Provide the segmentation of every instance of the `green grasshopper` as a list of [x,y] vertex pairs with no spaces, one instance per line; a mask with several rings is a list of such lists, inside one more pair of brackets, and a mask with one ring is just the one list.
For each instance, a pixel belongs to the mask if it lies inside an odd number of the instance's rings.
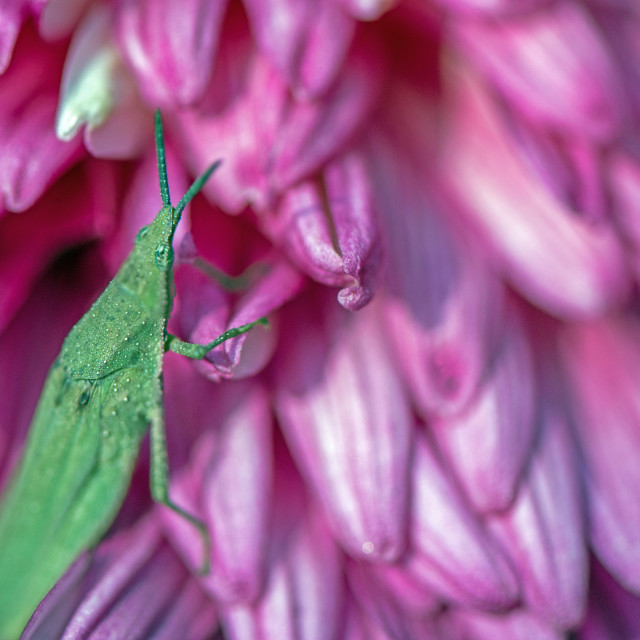
[[205,524],[170,501],[168,490],[168,467],[163,406],[163,357],[167,349],[198,360],[227,339],[245,333],[258,323],[266,324],[266,318],[228,330],[208,345],[185,343],[166,331],[173,300],[173,236],[184,209],[219,164],[215,163],[193,183],[174,210],[170,202],[161,117],[155,112],[155,134],[162,207],[152,223],[139,230],[133,250],[108,286],[80,321],[71,330],[49,372],[31,424],[24,456],[0,504],[0,640],[17,638],[37,605],[80,553],[94,546],[112,523],[125,497],[144,433],[150,423],[151,476],[150,483],[153,498],[183,516],[200,531],[204,544],[204,572],[208,572],[209,538]]

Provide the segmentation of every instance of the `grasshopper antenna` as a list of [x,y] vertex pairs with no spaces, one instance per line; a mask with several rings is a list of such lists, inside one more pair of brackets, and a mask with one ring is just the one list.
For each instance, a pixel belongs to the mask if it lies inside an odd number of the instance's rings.
[[165,148],[164,139],[162,119],[159,109],[155,110],[155,140],[157,156],[158,173],[159,177],[161,196],[163,205],[171,206],[168,182],[166,166]]

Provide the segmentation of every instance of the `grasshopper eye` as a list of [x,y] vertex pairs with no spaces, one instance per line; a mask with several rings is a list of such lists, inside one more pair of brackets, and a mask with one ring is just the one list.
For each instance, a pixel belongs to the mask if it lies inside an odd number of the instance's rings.
[[154,256],[156,265],[162,270],[168,270],[172,267],[174,258],[174,252],[171,246],[167,243],[160,243],[156,248]]
[[135,240],[136,244],[139,241],[147,235],[149,231],[149,225],[148,225],[141,227],[138,231],[136,235]]

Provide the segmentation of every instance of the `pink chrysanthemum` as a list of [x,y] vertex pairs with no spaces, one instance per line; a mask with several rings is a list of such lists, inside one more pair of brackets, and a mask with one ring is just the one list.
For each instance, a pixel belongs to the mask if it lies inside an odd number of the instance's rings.
[[[640,635],[640,408],[636,387],[640,374],[640,328],[636,285],[640,270],[640,46],[640,11],[631,0],[249,0],[241,2],[122,0],[109,2],[12,0],[0,9],[0,487],[17,459],[46,372],[65,335],[126,257],[138,228],[160,208],[152,135],[152,112],[160,106],[167,126],[169,181],[175,195],[218,156],[225,162],[194,202],[176,237],[176,300],[171,330],[193,342],[207,342],[228,328],[269,315],[272,327],[226,344],[195,365],[169,353],[165,363],[165,400],[174,501],[205,519],[212,536],[211,574],[198,577],[202,548],[196,530],[172,512],[154,506],[148,495],[148,455],[144,448],[126,502],[105,542],[78,560],[37,609],[24,638],[232,639],[409,640],[561,639],[616,640]],[[225,288],[201,266],[206,263],[231,275],[244,274],[241,289]]]

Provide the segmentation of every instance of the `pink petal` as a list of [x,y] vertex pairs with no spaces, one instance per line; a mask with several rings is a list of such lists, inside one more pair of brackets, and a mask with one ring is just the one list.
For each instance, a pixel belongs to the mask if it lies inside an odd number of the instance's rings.
[[360,605],[374,625],[385,632],[391,638],[424,638],[433,628],[432,616],[438,609],[440,604],[428,590],[396,567],[377,564],[348,562],[347,573],[350,587]]
[[519,111],[529,118],[560,129],[563,133],[608,140],[618,132],[621,122],[624,102],[621,81],[616,72],[616,67],[597,27],[581,3],[561,2],[544,9],[517,17],[491,22],[474,21],[458,22],[455,31],[465,55],[483,68],[491,80],[516,104]]
[[226,636],[233,640],[269,640],[276,636],[282,640],[322,640],[335,637],[338,627],[343,589],[339,553],[327,531],[318,517],[306,517],[282,548],[282,553],[274,559],[267,588],[262,597],[253,607],[243,606],[229,607],[221,613]]
[[404,563],[409,573],[448,600],[484,610],[497,610],[507,608],[517,600],[519,589],[516,576],[500,547],[468,508],[452,481],[442,468],[423,438],[417,438],[413,468],[413,501],[411,513],[411,526],[412,552]]
[[566,639],[566,634],[549,626],[527,610],[517,609],[504,614],[494,615],[479,611],[472,610],[456,609],[447,615],[446,629],[450,629],[453,638],[480,640],[494,640],[501,638],[512,640],[562,640]]
[[481,512],[504,510],[513,500],[537,431],[534,412],[535,378],[528,338],[524,332],[519,317],[513,313],[508,316],[499,350],[476,395],[464,412],[434,421],[433,430],[440,448],[455,471],[474,507]]
[[257,597],[262,585],[270,509],[272,466],[271,437],[271,418],[267,394],[255,385],[236,395],[242,401],[227,417],[215,434],[214,448],[206,466],[202,499],[206,517],[212,536],[212,576],[204,582],[221,601],[228,602],[249,602]]
[[640,637],[640,599],[623,588],[595,561],[592,566],[592,581],[589,604],[584,621],[578,636],[580,640],[596,640]]
[[[331,343],[326,332],[311,317],[306,325],[304,315],[296,315],[295,324],[307,327],[306,335],[314,335],[313,344],[292,342],[286,353],[286,360],[278,366],[283,375],[279,385],[276,404],[283,430],[299,467],[314,489],[327,513],[337,537],[354,557],[392,560],[398,557],[405,544],[408,491],[408,462],[413,424],[410,418],[408,404],[401,385],[383,345],[384,338],[373,311],[368,309],[347,320]],[[284,327],[283,335],[294,330]]]
[[353,22],[333,3],[314,0],[301,3],[290,0],[245,0],[244,5],[249,15],[253,32],[261,50],[281,72],[289,85],[299,97],[318,97],[327,89],[340,69],[353,34]]
[[569,433],[566,418],[551,407],[545,407],[543,416],[544,426],[527,475],[512,509],[497,518],[494,527],[522,577],[524,600],[527,606],[538,618],[554,627],[567,630],[577,626],[583,617],[586,603],[588,554],[584,538],[585,513],[580,482],[580,473],[574,442]]
[[631,263],[635,272],[636,280],[640,277],[640,218],[637,214],[640,203],[640,166],[637,160],[621,151],[617,151],[610,160],[608,167],[610,174],[611,187],[610,191],[613,202],[614,214],[616,220],[620,226],[630,252]]
[[564,337],[563,353],[574,390],[576,423],[585,458],[584,472],[588,489],[590,538],[592,547],[600,560],[622,585],[640,594],[640,474],[636,452],[640,446],[639,407],[637,400],[637,381],[640,375],[640,329],[635,322],[613,318],[605,322],[568,328]]
[[338,3],[344,7],[354,18],[361,20],[372,21],[380,18],[383,14],[391,9],[397,4],[397,0],[338,0]]
[[61,95],[56,118],[56,131],[59,138],[66,141],[73,139],[79,129],[84,126],[84,137],[87,148],[96,156],[122,159],[137,157],[151,139],[151,117],[141,101],[131,75],[124,65],[112,37],[113,21],[112,12],[104,6],[99,5],[87,14],[76,30],[65,61],[61,86]]
[[84,163],[58,181],[34,206],[24,213],[7,215],[0,220],[0,330],[4,327],[25,299],[31,287],[55,256],[69,247],[101,237],[108,231],[115,217],[115,175],[113,167],[96,161]]
[[363,126],[376,103],[382,87],[384,69],[377,49],[363,38],[357,41],[340,74],[329,90],[321,99],[305,102],[294,102],[282,82],[267,63],[253,52],[240,27],[234,25],[234,32],[239,31],[235,42],[223,41],[223,57],[232,61],[233,69],[217,68],[213,81],[217,94],[212,96],[208,113],[182,112],[175,117],[189,156],[194,158],[193,171],[200,172],[210,163],[212,148],[226,159],[218,178],[205,186],[204,192],[228,211],[237,212],[248,202],[263,210],[274,198],[292,185],[314,174],[343,149]]
[[587,224],[565,209],[530,175],[513,149],[497,112],[477,80],[468,73],[451,69],[460,92],[451,116],[451,130],[440,165],[445,180],[453,187],[470,224],[477,226],[499,267],[524,295],[550,313],[569,318],[583,318],[596,316],[621,303],[628,294],[629,284],[625,261],[619,241],[611,228],[605,225]]
[[392,295],[385,301],[385,313],[398,362],[404,372],[415,403],[422,414],[452,414],[462,410],[475,392],[488,362],[492,357],[501,320],[503,302],[501,285],[481,262],[480,257],[464,236],[443,221],[446,213],[428,193],[425,181],[413,168],[409,157],[380,137],[375,143],[369,155],[373,168],[374,199],[381,218],[382,236],[386,242],[388,285]]
[[279,210],[267,224],[268,231],[276,241],[282,242],[296,263],[317,281],[330,285],[343,287],[338,295],[339,302],[347,309],[358,310],[370,301],[375,289],[380,258],[379,238],[373,215],[374,203],[368,178],[360,157],[355,154],[347,154],[325,168],[323,182],[308,181],[288,190],[283,199]]
[[10,63],[15,44],[26,12],[27,0],[21,2],[14,1],[4,2],[0,6],[0,74],[5,72]]
[[138,79],[138,83],[148,102],[166,105],[191,105],[200,98],[209,83],[216,55],[219,33],[226,9],[227,1],[189,0],[179,3],[155,0],[140,2],[132,0],[123,3],[119,9],[118,22],[119,38],[123,53]]
[[546,4],[547,0],[437,0],[438,3],[448,10],[466,13],[472,13],[485,14],[489,17],[496,15],[507,14],[521,12],[527,12],[537,6]]
[[31,0],[30,4],[35,11],[40,11],[38,18],[38,31],[43,38],[48,41],[54,41],[63,39],[71,34],[91,0]]

